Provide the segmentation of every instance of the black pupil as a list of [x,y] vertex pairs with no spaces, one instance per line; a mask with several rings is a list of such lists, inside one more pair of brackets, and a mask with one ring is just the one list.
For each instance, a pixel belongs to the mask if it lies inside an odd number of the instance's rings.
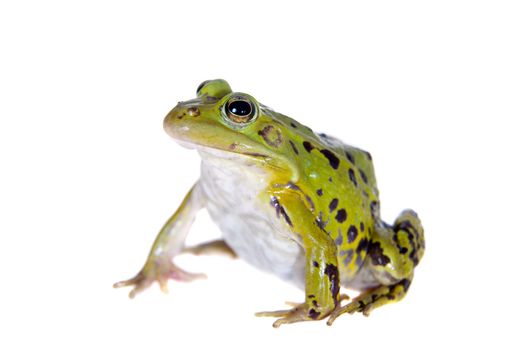
[[228,108],[229,112],[235,115],[244,117],[250,115],[252,110],[250,103],[246,101],[241,100],[237,100],[228,104]]

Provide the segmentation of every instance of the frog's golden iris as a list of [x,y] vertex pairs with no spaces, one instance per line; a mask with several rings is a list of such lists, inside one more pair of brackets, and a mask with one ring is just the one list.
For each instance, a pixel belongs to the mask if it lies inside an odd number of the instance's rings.
[[[189,280],[202,276],[184,271],[173,263],[173,258],[183,252],[195,253],[221,252],[237,256],[305,289],[305,301],[290,309],[271,312],[261,312],[256,315],[279,317],[274,325],[327,318],[330,325],[342,313],[361,312],[366,315],[379,306],[400,300],[405,296],[413,278],[414,270],[423,256],[425,247],[423,228],[417,214],[411,210],[404,210],[391,226],[380,219],[379,193],[370,154],[327,135],[314,133],[311,129],[288,117],[269,109],[247,94],[233,92],[227,82],[221,79],[205,81],[198,87],[196,99],[180,103],[165,117],[164,129],[181,144],[197,149],[202,158],[201,177],[189,192],[178,209],[160,231],[143,268],[134,278],[115,284],[116,287],[132,286],[131,297],[157,281],[165,291],[168,279]],[[183,244],[197,210],[205,207],[222,232],[223,239],[188,248]],[[346,297],[340,294],[340,286],[361,290],[361,294],[349,303],[341,304]]]

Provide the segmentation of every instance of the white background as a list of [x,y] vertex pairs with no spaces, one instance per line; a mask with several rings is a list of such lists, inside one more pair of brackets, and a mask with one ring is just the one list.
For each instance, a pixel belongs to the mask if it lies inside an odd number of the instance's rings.
[[[138,2],[5,1],[0,4],[0,349],[66,348],[71,349],[140,348],[302,348],[367,348],[412,349],[482,345],[508,349],[523,348],[523,252],[525,241],[523,223],[523,119],[525,115],[525,13],[519,1],[452,1],[286,2],[282,1]],[[366,149],[373,153],[381,193],[383,217],[390,223],[403,208],[416,208],[426,228],[427,250],[406,300],[377,310],[368,318],[344,315],[331,327],[315,322],[271,328],[272,320],[254,318],[253,312],[283,308],[285,300],[300,301],[302,292],[239,261],[218,257],[181,259],[180,264],[189,270],[208,273],[209,279],[189,284],[171,283],[168,296],[155,287],[129,301],[126,290],[112,290],[112,282],[133,276],[141,266],[157,232],[198,176],[198,154],[178,146],[162,131],[162,118],[178,101],[192,98],[200,81],[219,77],[227,79],[235,90],[250,93],[264,103],[314,128]],[[218,236],[218,231],[203,212],[189,237],[194,242]]]

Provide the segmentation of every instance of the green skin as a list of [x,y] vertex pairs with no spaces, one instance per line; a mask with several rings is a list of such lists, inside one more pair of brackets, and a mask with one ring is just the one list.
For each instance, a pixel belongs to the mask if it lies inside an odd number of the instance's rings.
[[[291,236],[302,245],[306,256],[305,277],[305,301],[289,310],[262,312],[256,315],[280,317],[273,326],[301,321],[318,320],[327,317],[330,325],[340,314],[359,312],[367,315],[374,309],[387,303],[398,301],[404,297],[412,280],[414,269],[424,254],[424,239],[423,228],[415,212],[405,209],[392,225],[387,225],[380,219],[378,194],[372,161],[369,153],[322,134],[318,135],[296,121],[266,107],[247,94],[234,93],[225,80],[210,80],[199,85],[196,99],[180,103],[166,116],[164,123],[165,131],[180,142],[241,154],[250,159],[270,176],[267,188],[259,194],[261,205],[274,205],[279,217],[289,227]],[[164,291],[168,279],[189,280],[203,276],[185,272],[172,262],[173,257],[185,250],[196,254],[221,251],[235,256],[234,252],[221,240],[190,248],[184,248],[184,239],[196,213],[204,204],[192,188],[176,212],[168,221],[159,233],[144,267],[134,278],[115,284],[115,287],[132,286],[131,297],[157,280]],[[344,280],[348,286],[363,276],[376,282],[345,306],[340,304],[347,297],[339,293],[340,285]],[[232,99],[248,101],[255,112],[253,117],[244,119],[227,112],[225,106]]]

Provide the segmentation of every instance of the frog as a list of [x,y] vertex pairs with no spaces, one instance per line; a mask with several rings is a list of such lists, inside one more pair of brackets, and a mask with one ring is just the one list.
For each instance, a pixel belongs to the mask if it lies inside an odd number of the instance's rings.
[[[158,233],[143,267],[133,278],[115,283],[114,288],[131,286],[130,298],[156,283],[166,292],[168,280],[189,281],[205,277],[201,274],[186,271],[174,263],[174,257],[184,253],[199,255],[221,253],[240,258],[260,269],[278,276],[304,290],[304,301],[291,304],[289,308],[275,311],[257,312],[256,316],[276,318],[273,327],[304,321],[326,320],[329,326],[342,314],[362,313],[366,316],[379,307],[403,299],[412,283],[415,268],[422,259],[425,248],[424,230],[416,212],[409,209],[402,211],[392,225],[381,220],[379,196],[371,153],[346,144],[334,137],[319,133],[259,102],[249,94],[233,91],[226,80],[206,80],[198,86],[195,98],[177,104],[164,118],[164,130],[183,147],[197,150],[201,158],[200,177],[186,195],[178,208]],[[185,241],[197,212],[205,208],[222,233],[222,238],[187,247]],[[359,292],[352,300],[341,292],[341,287]]]

